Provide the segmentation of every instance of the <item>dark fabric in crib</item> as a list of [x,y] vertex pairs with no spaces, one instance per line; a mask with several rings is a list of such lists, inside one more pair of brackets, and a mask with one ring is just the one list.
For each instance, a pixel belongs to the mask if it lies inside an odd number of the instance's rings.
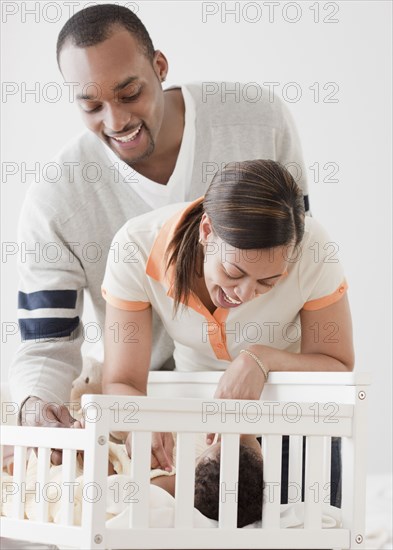
[[[341,509],[342,489],[342,473],[341,450],[341,438],[332,437],[331,452],[331,481],[330,504]],[[282,441],[282,463],[281,486],[281,504],[288,504],[288,477],[289,455],[289,436],[283,436]],[[306,437],[303,437],[303,450],[302,485],[302,493],[301,497],[303,503],[304,501],[305,469],[306,443]],[[261,445],[261,439],[259,436],[258,440]]]

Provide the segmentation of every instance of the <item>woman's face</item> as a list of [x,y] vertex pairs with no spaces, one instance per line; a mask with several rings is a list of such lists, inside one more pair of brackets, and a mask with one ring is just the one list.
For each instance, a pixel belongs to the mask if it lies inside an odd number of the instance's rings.
[[213,232],[208,216],[204,213],[200,225],[200,237],[204,245],[204,280],[211,299],[216,307],[229,308],[239,307],[243,303],[247,302],[271,290],[286,273],[289,258],[293,252],[293,246],[285,246],[268,249],[248,250],[238,249],[226,243]]

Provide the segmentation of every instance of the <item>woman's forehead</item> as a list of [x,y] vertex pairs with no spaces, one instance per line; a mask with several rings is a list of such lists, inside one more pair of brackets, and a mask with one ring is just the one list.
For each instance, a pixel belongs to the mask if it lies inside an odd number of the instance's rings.
[[[218,237],[217,238],[216,246],[208,247],[205,254],[212,253],[218,256],[221,262],[232,265],[242,270],[247,274],[251,275],[255,275],[262,270],[265,277],[272,276],[282,273],[286,266],[293,252],[293,246],[283,246],[271,248],[259,249],[242,249],[236,248]],[[266,270],[270,275],[265,275]],[[274,268],[276,270],[273,274]]]

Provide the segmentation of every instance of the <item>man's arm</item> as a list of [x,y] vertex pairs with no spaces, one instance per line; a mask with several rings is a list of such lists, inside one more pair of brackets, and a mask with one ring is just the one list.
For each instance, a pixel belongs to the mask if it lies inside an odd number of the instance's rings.
[[292,175],[298,185],[302,188],[304,197],[305,209],[307,214],[311,215],[309,200],[309,195],[306,170],[303,158],[302,149],[296,126],[292,115],[284,102],[275,96],[274,101],[278,102],[278,106],[281,113],[281,128],[277,135],[276,146],[277,154],[275,159],[286,167]]
[[[46,414],[41,405],[37,406],[37,400],[27,399],[31,395],[45,403],[61,404],[69,401],[70,391],[72,382],[79,374],[82,366],[81,347],[83,340],[83,329],[80,321],[83,307],[83,288],[85,284],[85,273],[79,261],[72,252],[72,245],[66,242],[62,234],[61,224],[57,220],[56,212],[32,194],[28,193],[20,218],[18,234],[19,247],[18,270],[20,279],[18,301],[18,318],[22,343],[13,360],[9,377],[11,396],[18,407],[25,403],[24,408],[31,411],[28,418],[21,419],[29,425],[48,425],[47,420],[51,420],[51,425],[69,425],[72,419],[59,407]],[[52,412],[57,420],[52,418]]]

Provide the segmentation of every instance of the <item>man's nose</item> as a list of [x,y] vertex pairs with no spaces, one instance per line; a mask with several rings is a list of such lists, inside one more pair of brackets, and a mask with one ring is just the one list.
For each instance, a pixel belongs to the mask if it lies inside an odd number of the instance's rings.
[[116,104],[108,106],[105,110],[104,118],[104,122],[105,128],[113,132],[121,132],[128,124],[131,118],[131,114],[127,111],[123,105]]

